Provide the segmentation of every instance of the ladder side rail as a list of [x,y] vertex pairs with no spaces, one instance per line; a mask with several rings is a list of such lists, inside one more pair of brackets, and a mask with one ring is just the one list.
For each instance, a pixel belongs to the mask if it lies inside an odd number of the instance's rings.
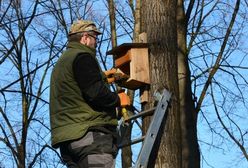
[[131,116],[125,121],[123,119],[122,123],[118,124],[121,126],[118,129],[119,134],[118,141],[118,148],[122,148],[131,144],[131,145],[134,144],[141,142],[144,140],[144,136],[141,137],[131,141],[132,142],[129,142],[125,139],[127,128],[129,125],[125,125],[126,121],[127,123],[132,121],[133,119],[135,123],[136,121],[136,123],[140,128],[141,130],[141,127],[138,122],[137,119],[144,116],[154,114],[156,107],[153,107],[153,108],[143,111],[140,112],[136,114]]
[[154,113],[154,115],[149,127],[144,141],[134,168],[146,168],[149,160],[150,155],[154,145],[154,143],[157,137],[158,132],[161,126],[162,122],[166,115],[167,118],[167,112],[168,114],[167,108],[171,97],[171,93],[164,89],[162,97],[158,103],[157,107]]

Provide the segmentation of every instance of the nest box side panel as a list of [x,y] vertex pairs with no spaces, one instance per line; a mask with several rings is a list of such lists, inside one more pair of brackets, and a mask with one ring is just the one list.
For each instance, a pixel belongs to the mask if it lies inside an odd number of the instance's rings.
[[131,54],[130,71],[130,79],[128,80],[135,80],[138,82],[144,83],[146,84],[150,84],[149,69],[148,53],[148,49],[146,48],[132,48],[131,50]]

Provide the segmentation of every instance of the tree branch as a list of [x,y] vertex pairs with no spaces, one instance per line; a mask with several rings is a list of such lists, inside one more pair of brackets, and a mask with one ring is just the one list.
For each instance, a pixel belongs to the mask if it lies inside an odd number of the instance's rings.
[[197,112],[199,112],[200,109],[203,101],[205,97],[206,93],[211,82],[220,65],[220,63],[224,53],[228,40],[233,27],[237,14],[239,10],[240,0],[237,0],[236,3],[235,7],[230,23],[226,32],[225,37],[223,42],[219,53],[216,61],[213,67],[205,84],[202,91],[199,99],[197,104],[196,111]]

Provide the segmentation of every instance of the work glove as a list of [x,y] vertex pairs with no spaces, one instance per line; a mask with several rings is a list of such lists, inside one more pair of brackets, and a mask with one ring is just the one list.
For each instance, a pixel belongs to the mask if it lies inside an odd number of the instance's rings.
[[124,92],[120,92],[119,94],[118,92],[118,95],[120,99],[120,105],[121,107],[125,107],[130,106],[130,99],[128,95]]
[[128,95],[123,91],[120,91],[118,94],[118,95],[120,99],[120,103],[121,109],[118,113],[117,116],[120,116],[121,114],[122,118],[123,116],[124,122],[128,120],[129,117],[128,112],[126,109],[127,106],[130,106],[130,99]]
[[104,72],[105,75],[107,79],[107,82],[110,83],[116,82],[117,84],[120,83],[124,82],[125,81],[130,77],[124,73],[118,68],[112,68],[112,69],[105,71]]

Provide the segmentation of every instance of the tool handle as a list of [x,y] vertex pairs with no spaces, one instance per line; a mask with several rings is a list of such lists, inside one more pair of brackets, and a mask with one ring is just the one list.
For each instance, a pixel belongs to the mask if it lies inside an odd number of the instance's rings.
[[127,121],[129,119],[128,112],[125,107],[122,107],[121,111],[124,121]]

